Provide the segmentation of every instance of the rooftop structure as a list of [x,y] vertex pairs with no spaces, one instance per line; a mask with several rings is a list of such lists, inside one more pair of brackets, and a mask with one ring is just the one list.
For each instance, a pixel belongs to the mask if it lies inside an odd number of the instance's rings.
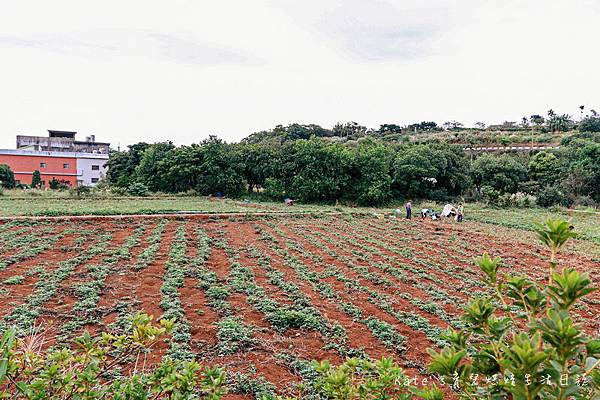
[[91,154],[108,154],[110,150],[110,143],[100,142],[96,142],[95,135],[90,135],[85,138],[85,141],[78,141],[75,139],[77,132],[70,131],[48,130],[49,136],[34,136],[18,135],[16,145],[17,149],[39,151],[64,152],[93,153]]

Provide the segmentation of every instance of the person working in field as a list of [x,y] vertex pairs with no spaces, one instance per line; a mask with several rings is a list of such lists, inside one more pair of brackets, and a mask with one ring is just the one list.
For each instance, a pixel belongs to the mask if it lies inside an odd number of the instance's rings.
[[411,219],[412,215],[412,204],[410,200],[405,204],[406,212],[406,219]]
[[457,214],[456,218],[457,222],[462,222],[464,217],[464,206],[460,203],[457,210]]

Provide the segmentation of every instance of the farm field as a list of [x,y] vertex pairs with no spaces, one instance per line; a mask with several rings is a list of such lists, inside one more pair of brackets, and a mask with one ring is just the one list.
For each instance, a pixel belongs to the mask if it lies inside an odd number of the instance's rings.
[[[314,216],[258,216],[211,218],[207,216],[44,220],[13,220],[0,222],[0,323],[16,326],[22,334],[42,331],[49,345],[62,343],[86,329],[96,333],[105,326],[124,330],[127,314],[143,310],[155,316],[178,319],[171,340],[160,344],[159,353],[186,359],[194,355],[203,363],[228,368],[231,392],[242,398],[253,398],[269,392],[292,393],[301,381],[309,388],[315,377],[308,361],[326,359],[339,364],[346,356],[363,355],[375,358],[393,354],[412,376],[423,376],[428,361],[427,348],[442,345],[438,335],[443,328],[462,326],[457,317],[470,295],[482,290],[471,259],[485,251],[503,257],[505,268],[541,280],[546,276],[545,252],[527,230],[469,221],[462,224],[424,220],[382,219],[347,214]],[[598,244],[586,235],[572,243],[562,255],[561,263],[590,273],[595,287],[600,283],[599,264],[587,250],[598,251]],[[576,310],[586,331],[597,332],[600,328],[600,292],[595,292]]]
[[[398,208],[403,209],[403,205],[399,204],[385,209],[376,208],[305,204],[297,204],[292,207],[285,206],[282,202],[247,202],[230,199],[219,199],[196,196],[120,197],[108,197],[100,196],[76,198],[53,192],[31,192],[35,195],[24,196],[21,191],[7,192],[4,196],[0,196],[0,217],[25,216],[63,216],[86,215],[126,215],[194,212],[195,213],[247,213],[268,212],[305,213],[340,212],[354,214],[364,214],[391,213]],[[600,244],[600,213],[591,211],[577,211],[569,210],[551,211],[539,208],[514,209],[498,208],[473,203],[466,206],[467,219],[480,222],[531,231],[534,222],[557,217],[571,221],[585,238]],[[414,205],[415,210],[424,207],[439,210],[443,209],[443,204],[428,202]]]
[[[222,213],[272,211],[285,208],[280,204],[268,203],[247,203],[240,201],[202,197],[96,197],[88,198],[58,197],[44,195],[37,197],[22,197],[0,196],[0,216],[41,216],[106,215],[154,214],[190,211],[208,213]],[[321,210],[322,207],[310,205],[294,206],[293,211],[300,211]]]

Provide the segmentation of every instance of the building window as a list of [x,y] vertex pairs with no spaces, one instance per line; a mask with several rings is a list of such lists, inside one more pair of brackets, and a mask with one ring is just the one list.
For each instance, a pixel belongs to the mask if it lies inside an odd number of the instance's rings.
[[100,166],[98,165],[92,165],[92,168],[90,168],[94,171],[98,171],[100,170]]
[[45,162],[41,162],[40,164],[40,168],[45,168],[46,167],[46,163]]
[[70,168],[69,167],[69,165],[70,164],[67,163],[63,164],[63,168],[66,169]]
[[91,182],[94,183],[98,183],[99,181],[99,179],[97,178],[91,178]]

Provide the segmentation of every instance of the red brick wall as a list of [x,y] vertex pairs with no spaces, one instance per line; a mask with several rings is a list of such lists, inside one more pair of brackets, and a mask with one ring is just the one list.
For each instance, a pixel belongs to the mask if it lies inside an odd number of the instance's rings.
[[[15,174],[15,179],[24,184],[31,184],[33,172],[36,170],[40,171],[42,182],[44,180],[46,187],[53,177],[58,180],[67,181],[71,186],[75,186],[77,182],[77,167],[75,158],[44,156],[17,155],[9,154],[11,155],[0,154],[0,164],[7,164]],[[45,163],[46,167],[41,167],[41,163]],[[68,164],[68,168],[64,168],[64,164]]]

